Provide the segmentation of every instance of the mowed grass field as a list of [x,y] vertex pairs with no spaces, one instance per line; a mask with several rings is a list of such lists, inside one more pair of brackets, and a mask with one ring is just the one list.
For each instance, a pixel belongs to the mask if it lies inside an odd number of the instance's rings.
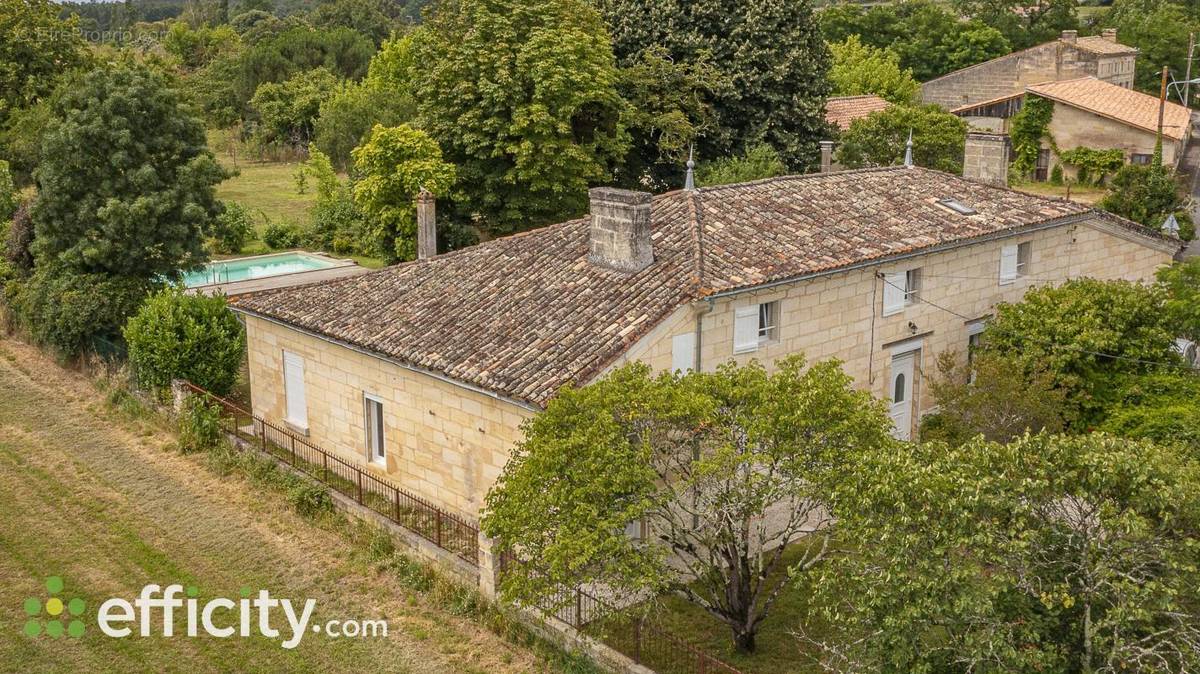
[[[0,339],[0,671],[25,672],[484,672],[546,672],[549,667],[530,653],[469,621],[446,614],[375,567],[344,534],[298,517],[280,494],[259,492],[241,477],[216,477],[197,456],[182,456],[172,446],[173,437],[153,422],[113,411],[90,380],[60,368],[23,343]],[[293,651],[266,637],[106,637],[95,624],[96,609],[107,597],[135,598],[146,583],[198,586],[200,598],[239,597],[240,588],[264,589],[299,606],[308,598],[316,600],[313,620],[386,619],[390,625],[387,638],[339,639],[309,633]],[[50,575],[64,579],[63,599],[80,596],[86,603],[84,635],[79,638],[23,635],[26,598],[49,599],[44,583]],[[275,625],[291,632],[277,615]]]

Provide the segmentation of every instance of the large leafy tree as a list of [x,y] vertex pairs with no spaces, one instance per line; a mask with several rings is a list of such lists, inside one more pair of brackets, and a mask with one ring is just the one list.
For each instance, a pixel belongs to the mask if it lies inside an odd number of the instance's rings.
[[13,110],[31,105],[49,94],[56,86],[64,73],[85,63],[87,56],[83,41],[77,30],[78,19],[59,19],[60,7],[49,0],[0,0],[0,122],[4,121]]
[[269,82],[260,85],[250,103],[258,117],[255,133],[256,139],[263,144],[299,148],[306,147],[313,138],[314,130],[321,106],[329,100],[338,86],[337,78],[325,68],[319,68],[298,74],[281,83]]
[[176,288],[167,288],[150,297],[124,327],[123,334],[129,346],[129,361],[141,384],[152,389],[166,388],[175,379],[184,379],[218,395],[226,395],[236,383],[245,348],[245,335],[239,320],[227,307],[224,296],[191,295]]
[[412,43],[412,62],[419,64],[420,74],[409,79],[408,88],[414,92],[422,127],[434,137],[460,172],[456,198],[465,212],[480,216],[489,230],[503,232],[528,228],[580,214],[585,210],[587,187],[610,179],[613,165],[622,157],[628,144],[621,121],[623,103],[616,91],[618,76],[610,45],[599,15],[583,0],[452,0],[438,5]]
[[699,0],[683,3],[666,0],[596,0],[613,36],[613,49],[622,67],[633,65],[649,49],[662,46],[676,63],[710,62],[731,85],[714,94],[712,103],[717,120],[716,127],[702,134],[699,145],[701,157],[719,157],[737,154],[763,140],[778,150],[790,169],[797,170],[816,165],[819,142],[824,131],[824,100],[830,90],[826,76],[830,57],[808,0]]
[[423,188],[435,196],[445,195],[455,181],[455,167],[442,160],[441,148],[426,133],[406,125],[390,128],[376,125],[365,143],[352,152],[355,172],[359,178],[353,188],[354,202],[372,222],[372,237],[382,255],[391,260],[411,260],[417,256],[416,240],[415,199]]
[[907,139],[911,131],[913,141],[913,160],[916,165],[959,174],[961,168],[967,128],[965,121],[935,105],[911,106],[894,105],[852,122],[850,126],[841,136],[841,143],[837,151],[837,160],[847,167],[886,166],[900,163],[905,155]]
[[1075,0],[954,0],[953,6],[964,15],[987,24],[1002,33],[1014,49],[1022,49],[1054,39],[1060,35],[1062,30],[1078,28],[1076,9],[1078,4]]
[[1121,167],[1110,180],[1109,188],[1099,205],[1105,210],[1156,229],[1160,228],[1168,216],[1174,213],[1190,222],[1190,214],[1187,201],[1182,195],[1172,170],[1159,164],[1131,165]]
[[213,187],[227,176],[206,147],[204,129],[162,75],[139,66],[119,66],[93,71],[70,86],[55,103],[55,116],[43,141],[41,162],[35,173],[39,195],[32,214],[36,231],[35,254],[40,262],[52,260],[79,272],[150,279],[173,276],[206,260],[203,238],[219,208]]
[[320,28],[335,28],[339,27],[350,28],[363,35],[368,37],[377,45],[381,44],[399,25],[389,13],[395,4],[381,0],[333,0],[321,3],[310,15],[309,22],[314,26]]
[[1167,293],[1166,309],[1170,316],[1173,325],[1180,335],[1200,344],[1200,258],[1193,258],[1186,262],[1180,262],[1159,270],[1156,276],[1159,283]]
[[833,88],[832,95],[839,96],[874,94],[894,103],[914,103],[920,88],[910,69],[900,68],[898,56],[890,50],[864,45],[857,35],[851,35],[844,41],[831,44],[832,62],[829,75]]
[[817,572],[800,576],[812,613],[800,625],[801,638],[815,648],[827,671],[900,673],[905,672],[1190,672],[1200,666],[1200,576],[1196,562],[1200,539],[1200,464],[1177,451],[1146,443],[1094,434],[1080,437],[1029,435],[1005,446],[976,439],[958,448],[936,443],[902,446],[892,451],[858,455],[863,461],[848,471],[829,501],[836,516],[837,554]]
[[754,651],[755,637],[787,581],[781,566],[782,553],[791,543],[804,547],[793,573],[802,575],[827,555],[830,519],[824,505],[852,454],[889,453],[891,423],[881,403],[855,388],[835,360],[809,366],[798,356],[780,361],[773,375],[756,362],[741,368],[728,363],[714,372],[653,375],[644,364],[631,364],[586,387],[565,390],[525,426],[525,434],[488,498],[482,529],[524,560],[502,578],[501,593],[510,600],[547,605],[563,585],[595,583],[622,596],[670,592],[698,606],[727,625],[738,650]]
[[1160,88],[1160,71],[1163,66],[1169,66],[1176,77],[1181,79],[1187,64],[1188,33],[1200,31],[1200,24],[1194,8],[1190,9],[1187,5],[1166,0],[1116,0],[1102,22],[1103,26],[1117,28],[1121,42],[1139,48],[1138,65],[1135,71],[1135,85],[1138,89],[1158,95]]

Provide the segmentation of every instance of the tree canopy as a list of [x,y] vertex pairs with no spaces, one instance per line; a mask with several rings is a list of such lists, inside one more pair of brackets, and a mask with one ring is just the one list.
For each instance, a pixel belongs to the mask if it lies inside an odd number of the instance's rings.
[[56,101],[53,119],[43,141],[41,161],[35,172],[39,195],[33,210],[36,235],[34,250],[39,262],[56,261],[79,272],[143,278],[172,277],[205,261],[204,236],[219,209],[213,187],[227,176],[206,147],[205,130],[162,75],[140,66],[115,66],[90,72],[72,85]]
[[0,34],[4,35],[0,43],[0,122],[4,121],[13,110],[26,107],[49,95],[58,84],[65,73],[86,63],[88,57],[82,38],[78,32],[78,19],[59,19],[60,7],[49,0],[0,0]]
[[913,160],[916,165],[952,173],[961,173],[967,126],[965,120],[946,112],[937,105],[907,106],[894,105],[886,109],[874,112],[867,116],[853,121],[848,129],[842,133],[836,156],[838,161],[849,168],[896,165],[903,161],[908,137],[911,130],[913,142]]
[[858,35],[851,35],[841,42],[831,44],[832,64],[828,75],[833,86],[832,96],[846,96],[875,94],[893,103],[904,104],[916,102],[920,84],[914,79],[911,69],[902,69],[899,64],[899,57],[889,49],[883,49],[863,44]]
[[780,360],[773,375],[755,361],[742,368],[731,362],[712,372],[653,375],[643,363],[628,364],[588,387],[565,389],[524,427],[524,435],[488,497],[482,530],[526,561],[504,576],[500,590],[510,601],[548,601],[562,585],[597,583],[622,596],[669,591],[698,606],[728,626],[737,649],[753,651],[756,633],[788,580],[778,570],[783,550],[793,542],[807,547],[794,572],[800,574],[823,558],[830,520],[823,504],[853,453],[889,454],[891,422],[881,402],[856,389],[835,360],[806,367],[802,356]]

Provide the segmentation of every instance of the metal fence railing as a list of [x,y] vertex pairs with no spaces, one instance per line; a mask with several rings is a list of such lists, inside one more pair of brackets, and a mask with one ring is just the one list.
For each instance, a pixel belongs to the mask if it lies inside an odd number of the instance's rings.
[[[569,625],[580,632],[592,636],[630,658],[634,663],[645,666],[661,674],[742,674],[741,671],[711,655],[682,637],[654,624],[650,618],[630,610],[622,610],[589,592],[580,586],[562,588],[544,600],[537,608],[544,615]],[[499,557],[500,574],[507,573],[521,563],[511,552],[505,551]]]
[[221,410],[223,429],[262,451],[287,462],[294,468],[322,482],[331,488],[380,514],[473,565],[478,566],[478,526],[427,501],[313,444],[303,438],[189,382],[183,382],[188,390],[214,404]]

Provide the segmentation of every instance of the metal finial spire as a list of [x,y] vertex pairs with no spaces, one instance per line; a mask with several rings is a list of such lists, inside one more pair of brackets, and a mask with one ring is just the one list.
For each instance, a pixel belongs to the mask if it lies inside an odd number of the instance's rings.
[[693,146],[689,145],[689,156],[685,166],[687,167],[684,188],[686,190],[695,190],[694,171],[695,164],[693,156]]
[[1174,213],[1172,213],[1165,220],[1161,228],[1164,233],[1173,236],[1179,236],[1180,228]]
[[913,140],[912,129],[910,128],[906,145],[904,160],[904,166],[909,167],[913,167]]

